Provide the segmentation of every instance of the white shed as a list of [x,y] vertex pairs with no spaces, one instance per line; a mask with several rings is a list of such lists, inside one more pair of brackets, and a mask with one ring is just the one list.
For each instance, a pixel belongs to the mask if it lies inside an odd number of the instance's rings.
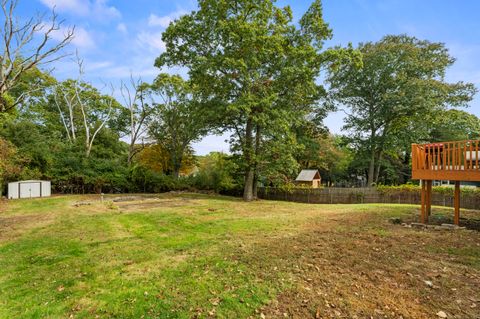
[[22,181],[14,182],[8,184],[8,199],[31,198],[43,197],[47,197],[51,196],[51,181],[31,180]]

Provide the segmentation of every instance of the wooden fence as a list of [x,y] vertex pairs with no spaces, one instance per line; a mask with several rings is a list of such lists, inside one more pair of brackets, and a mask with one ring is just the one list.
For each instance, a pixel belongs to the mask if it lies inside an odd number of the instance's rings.
[[[373,203],[419,204],[421,203],[420,191],[404,191],[382,192],[374,188],[322,188],[318,189],[296,188],[288,191],[275,188],[259,188],[258,195],[261,199],[290,201],[297,202],[321,204],[350,204]],[[451,194],[433,192],[432,197],[432,205],[440,206],[453,207],[454,201],[453,193]],[[469,209],[480,209],[480,196],[477,194],[467,194],[461,195],[461,207]]]

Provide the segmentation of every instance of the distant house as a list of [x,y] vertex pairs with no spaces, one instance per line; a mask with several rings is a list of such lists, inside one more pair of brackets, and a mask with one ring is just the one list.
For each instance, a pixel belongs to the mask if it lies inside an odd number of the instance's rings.
[[319,188],[321,184],[321,178],[320,174],[318,170],[305,169],[300,172],[295,181],[296,183],[297,184],[314,188]]

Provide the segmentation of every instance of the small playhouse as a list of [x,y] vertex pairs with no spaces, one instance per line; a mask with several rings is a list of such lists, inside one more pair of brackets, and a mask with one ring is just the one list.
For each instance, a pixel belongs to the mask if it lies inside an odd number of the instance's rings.
[[25,181],[21,181],[13,182],[8,184],[8,199],[33,198],[43,197],[47,197],[51,196],[51,181],[33,180],[27,180]]
[[295,180],[296,184],[313,188],[319,188],[321,184],[321,177],[319,171],[315,169],[303,169],[299,174]]

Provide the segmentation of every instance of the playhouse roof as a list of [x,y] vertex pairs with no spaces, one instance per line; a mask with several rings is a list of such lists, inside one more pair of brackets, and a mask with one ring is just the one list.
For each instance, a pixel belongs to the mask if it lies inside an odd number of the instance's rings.
[[295,181],[308,182],[320,179],[320,175],[318,170],[314,169],[305,169],[300,172]]

